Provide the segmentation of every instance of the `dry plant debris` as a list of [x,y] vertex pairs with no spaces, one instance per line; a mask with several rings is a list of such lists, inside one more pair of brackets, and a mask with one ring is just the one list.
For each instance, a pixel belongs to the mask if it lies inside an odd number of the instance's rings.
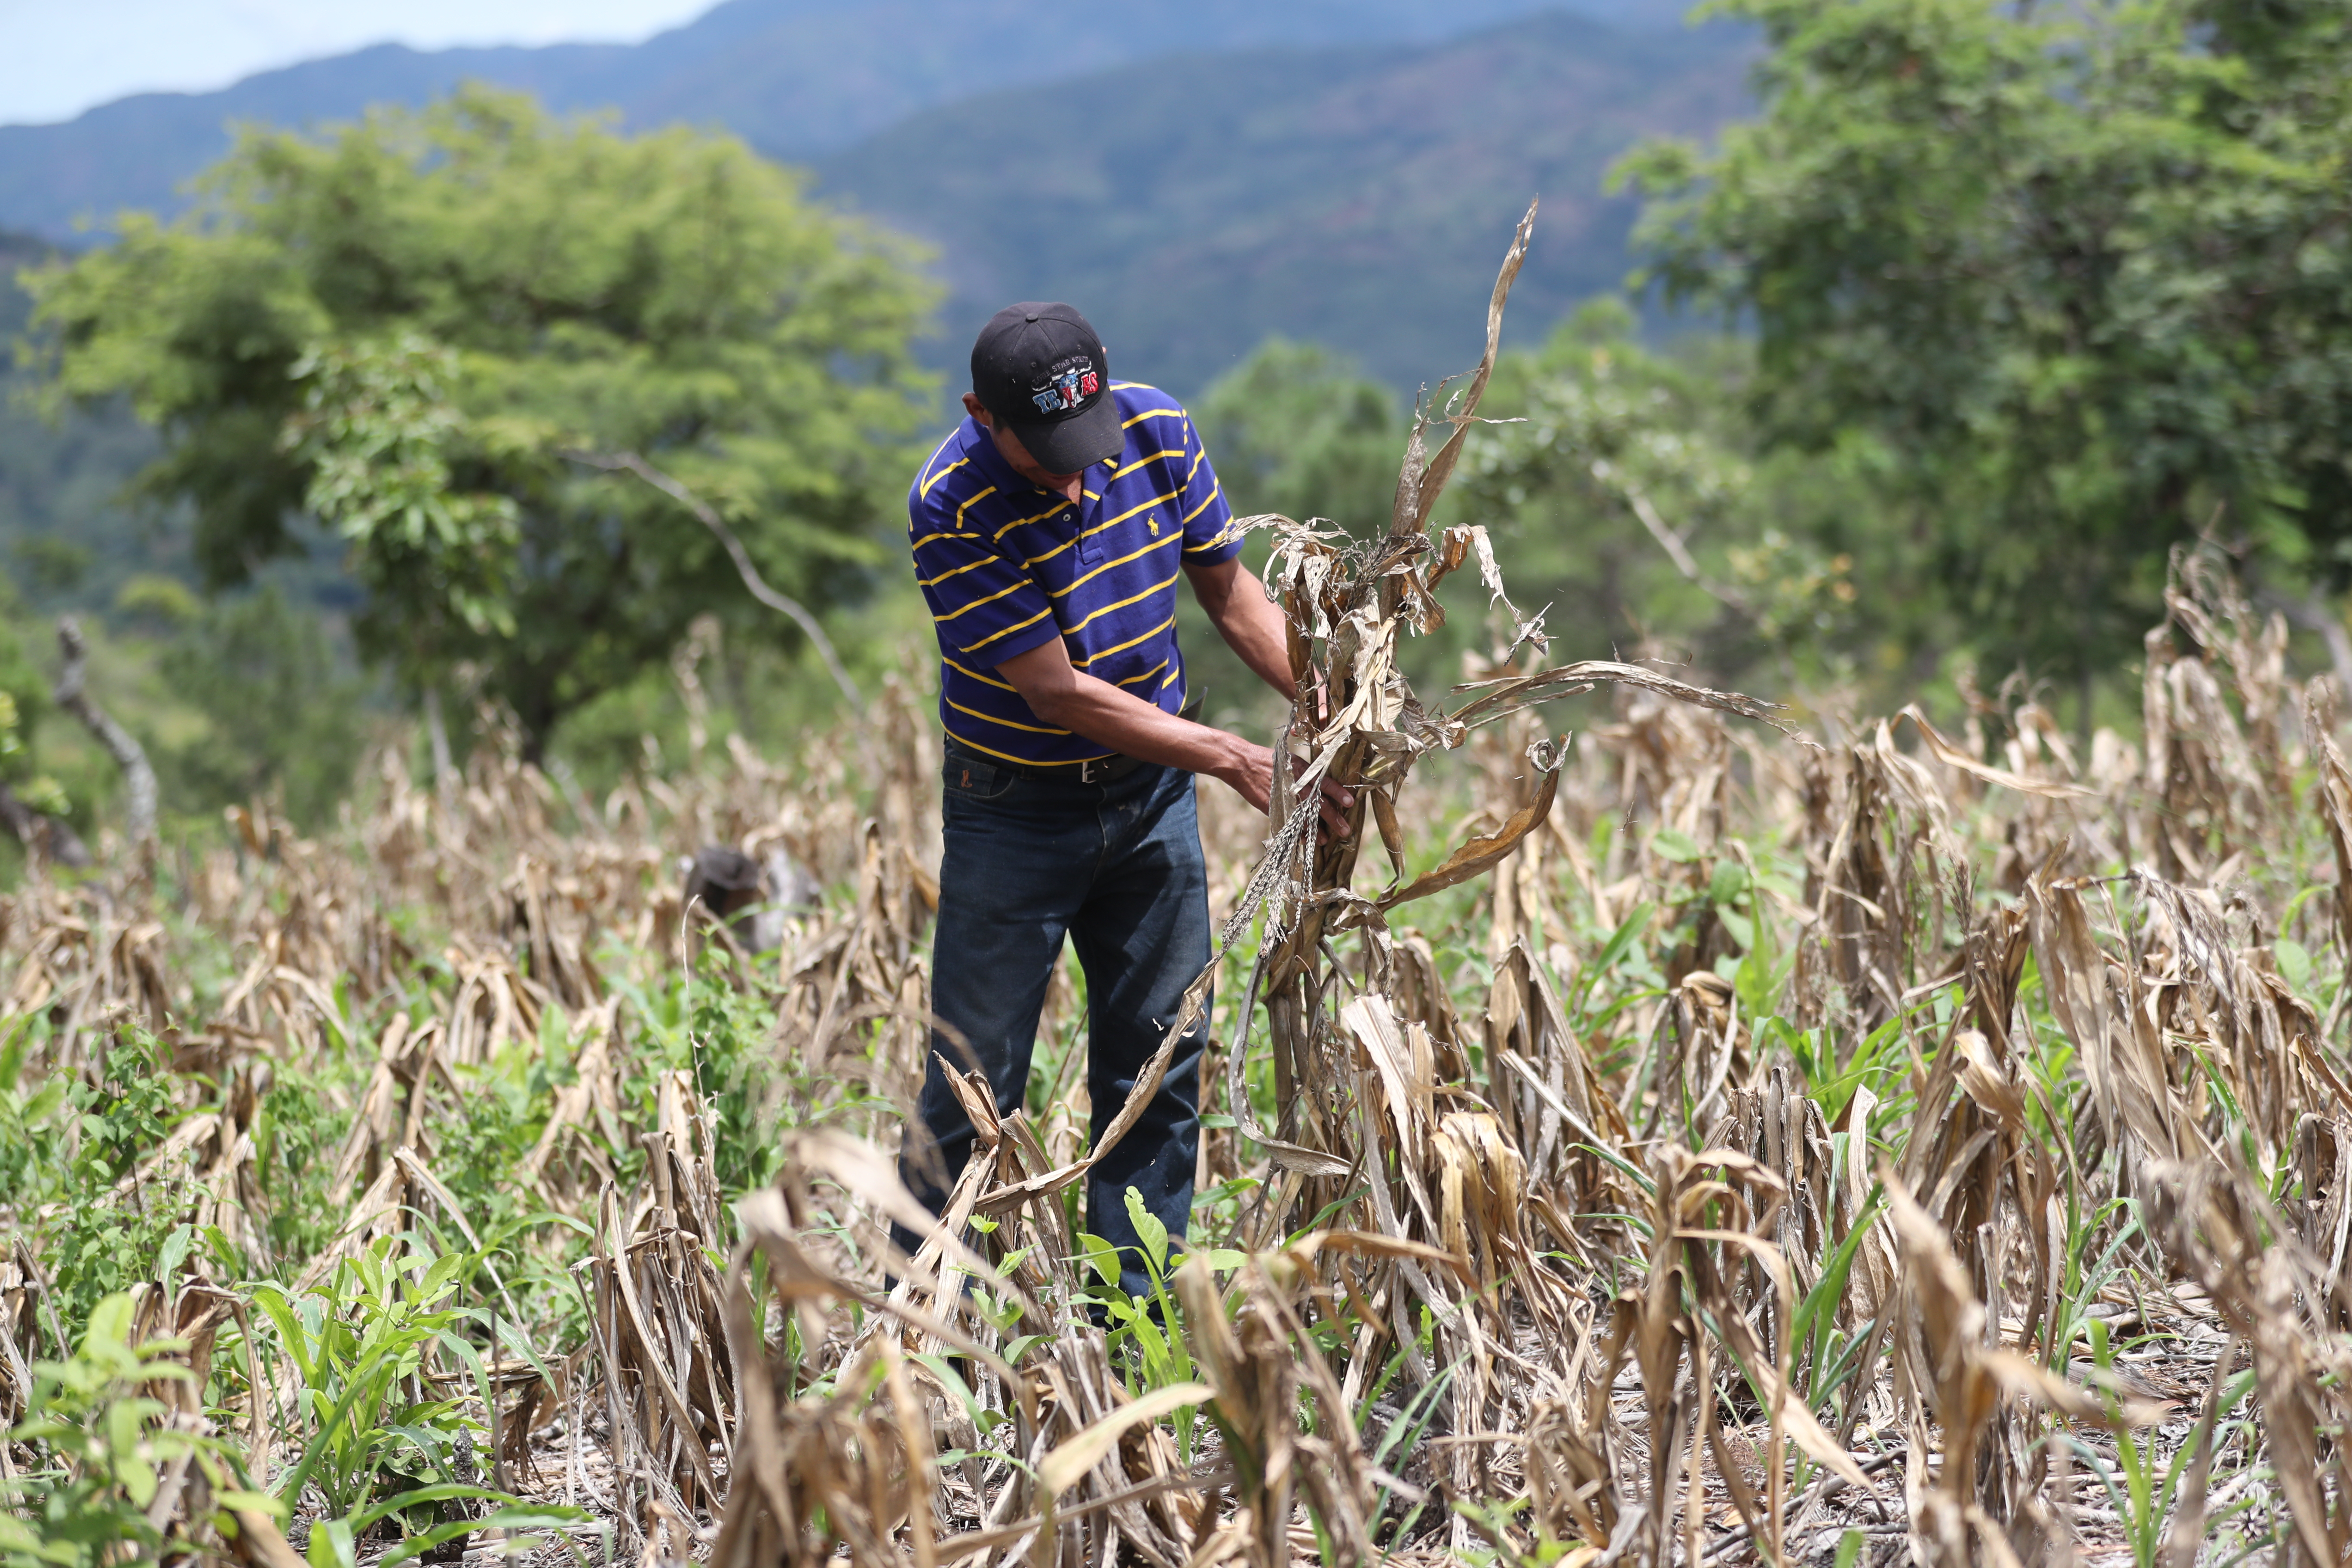
[[[1951,736],[1914,708],[1879,722],[1818,703],[1810,739],[1757,701],[1622,661],[1549,665],[1542,619],[1513,609],[1484,533],[1430,521],[1476,417],[1525,226],[1494,293],[1486,360],[1458,396],[1423,411],[1380,540],[1267,517],[1298,689],[1272,824],[1203,793],[1223,948],[1200,1221],[1149,1303],[1107,1291],[1068,1198],[1087,1163],[1069,1068],[1080,1009],[1057,981],[1031,1108],[1003,1120],[975,1093],[980,1148],[917,1256],[889,1255],[887,1222],[919,1217],[886,1154],[921,1073],[938,754],[913,682],[893,682],[852,742],[780,768],[740,741],[589,803],[526,763],[493,713],[463,779],[424,790],[389,752],[339,840],[306,842],[258,804],[232,815],[231,848],[32,880],[0,903],[14,1115],[46,1084],[94,1087],[150,1039],[172,1110],[96,1206],[157,1220],[121,1310],[132,1426],[168,1483],[145,1487],[39,1426],[68,1352],[77,1214],[0,1195],[0,1486],[80,1485],[145,1520],[157,1552],[268,1563],[404,1560],[431,1538],[650,1562],[1058,1564],[1714,1563],[2343,1562],[2351,1545],[2352,1093],[2342,1040],[2352,944],[2352,786],[2326,681],[2291,682],[2278,620],[2258,620],[2213,562],[2186,553],[2148,649],[2144,737],[2075,751],[2037,706],[1981,707]],[[383,1406],[432,1410],[481,1482],[353,1527],[393,1485],[338,1447],[310,1336],[437,1314]],[[758,956],[675,895],[677,858],[709,841],[790,853],[832,891]],[[1475,569],[1502,645],[1444,702],[1414,693],[1400,649],[1443,621],[1439,585]],[[321,1132],[307,1188],[271,1173],[297,1082]],[[1360,834],[1323,840],[1304,808],[1326,777],[1356,787]],[[1536,728],[1540,702],[1605,690],[1599,722],[1571,743]]]

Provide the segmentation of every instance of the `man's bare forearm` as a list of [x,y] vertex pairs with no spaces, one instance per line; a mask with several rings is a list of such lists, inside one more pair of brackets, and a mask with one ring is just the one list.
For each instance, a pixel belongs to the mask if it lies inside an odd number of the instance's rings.
[[1221,636],[1249,668],[1287,701],[1296,693],[1289,664],[1286,621],[1281,609],[1267,598],[1258,579],[1235,559],[1213,566],[1186,569],[1196,597]]
[[1222,776],[1246,764],[1249,744],[1228,733],[1171,714],[1106,680],[1064,665],[1068,679],[1048,680],[1024,695],[1038,717],[1115,752],[1160,764]]
[[[1124,755],[1223,780],[1258,811],[1267,810],[1273,784],[1274,755],[1269,747],[1181,718],[1073,666],[1059,637],[1000,662],[996,670],[1015,688],[1036,718]],[[1192,574],[1196,591],[1226,639],[1260,676],[1287,699],[1291,692],[1284,618],[1235,561]],[[1320,810],[1329,832],[1345,837],[1351,793],[1327,779]]]
[[[1043,722],[1066,729],[1110,751],[1166,766],[1213,776],[1233,786],[1255,810],[1266,811],[1272,789],[1274,755],[1268,747],[1171,714],[1110,683],[1075,668],[1058,638],[1000,663],[997,670],[1014,685],[1031,710]],[[1349,793],[1326,782],[1323,817],[1332,832],[1345,834]]]

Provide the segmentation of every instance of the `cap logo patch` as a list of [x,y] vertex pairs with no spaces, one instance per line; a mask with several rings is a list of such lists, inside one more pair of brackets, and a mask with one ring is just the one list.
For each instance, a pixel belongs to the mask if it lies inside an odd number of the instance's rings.
[[1041,414],[1055,414],[1075,409],[1099,392],[1101,387],[1099,374],[1090,358],[1081,356],[1063,362],[1054,369],[1048,379],[1032,389],[1030,398]]

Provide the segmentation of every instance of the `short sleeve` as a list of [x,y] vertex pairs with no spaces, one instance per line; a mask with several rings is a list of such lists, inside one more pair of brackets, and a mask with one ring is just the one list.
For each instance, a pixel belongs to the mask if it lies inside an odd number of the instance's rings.
[[1187,566],[1213,564],[1234,558],[1241,550],[1242,535],[1233,526],[1233,515],[1201,437],[1188,416],[1184,422],[1184,469],[1177,500],[1183,537],[1183,553]]
[[1048,598],[1019,563],[997,552],[983,536],[950,529],[916,533],[912,551],[919,584],[928,604],[943,652],[961,654],[991,666],[1041,646],[1060,634]]

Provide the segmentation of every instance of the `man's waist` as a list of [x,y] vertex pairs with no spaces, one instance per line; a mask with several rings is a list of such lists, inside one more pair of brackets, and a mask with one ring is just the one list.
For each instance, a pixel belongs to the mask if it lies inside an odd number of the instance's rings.
[[[950,732],[945,735],[944,749],[949,756],[983,764],[1016,778],[1053,782],[1096,784],[1117,782],[1148,764],[1144,759],[1116,752],[1096,757],[1062,762],[1031,762],[1015,759],[972,745]],[[1184,706],[1177,717],[1197,721],[1203,701],[1197,697]]]

